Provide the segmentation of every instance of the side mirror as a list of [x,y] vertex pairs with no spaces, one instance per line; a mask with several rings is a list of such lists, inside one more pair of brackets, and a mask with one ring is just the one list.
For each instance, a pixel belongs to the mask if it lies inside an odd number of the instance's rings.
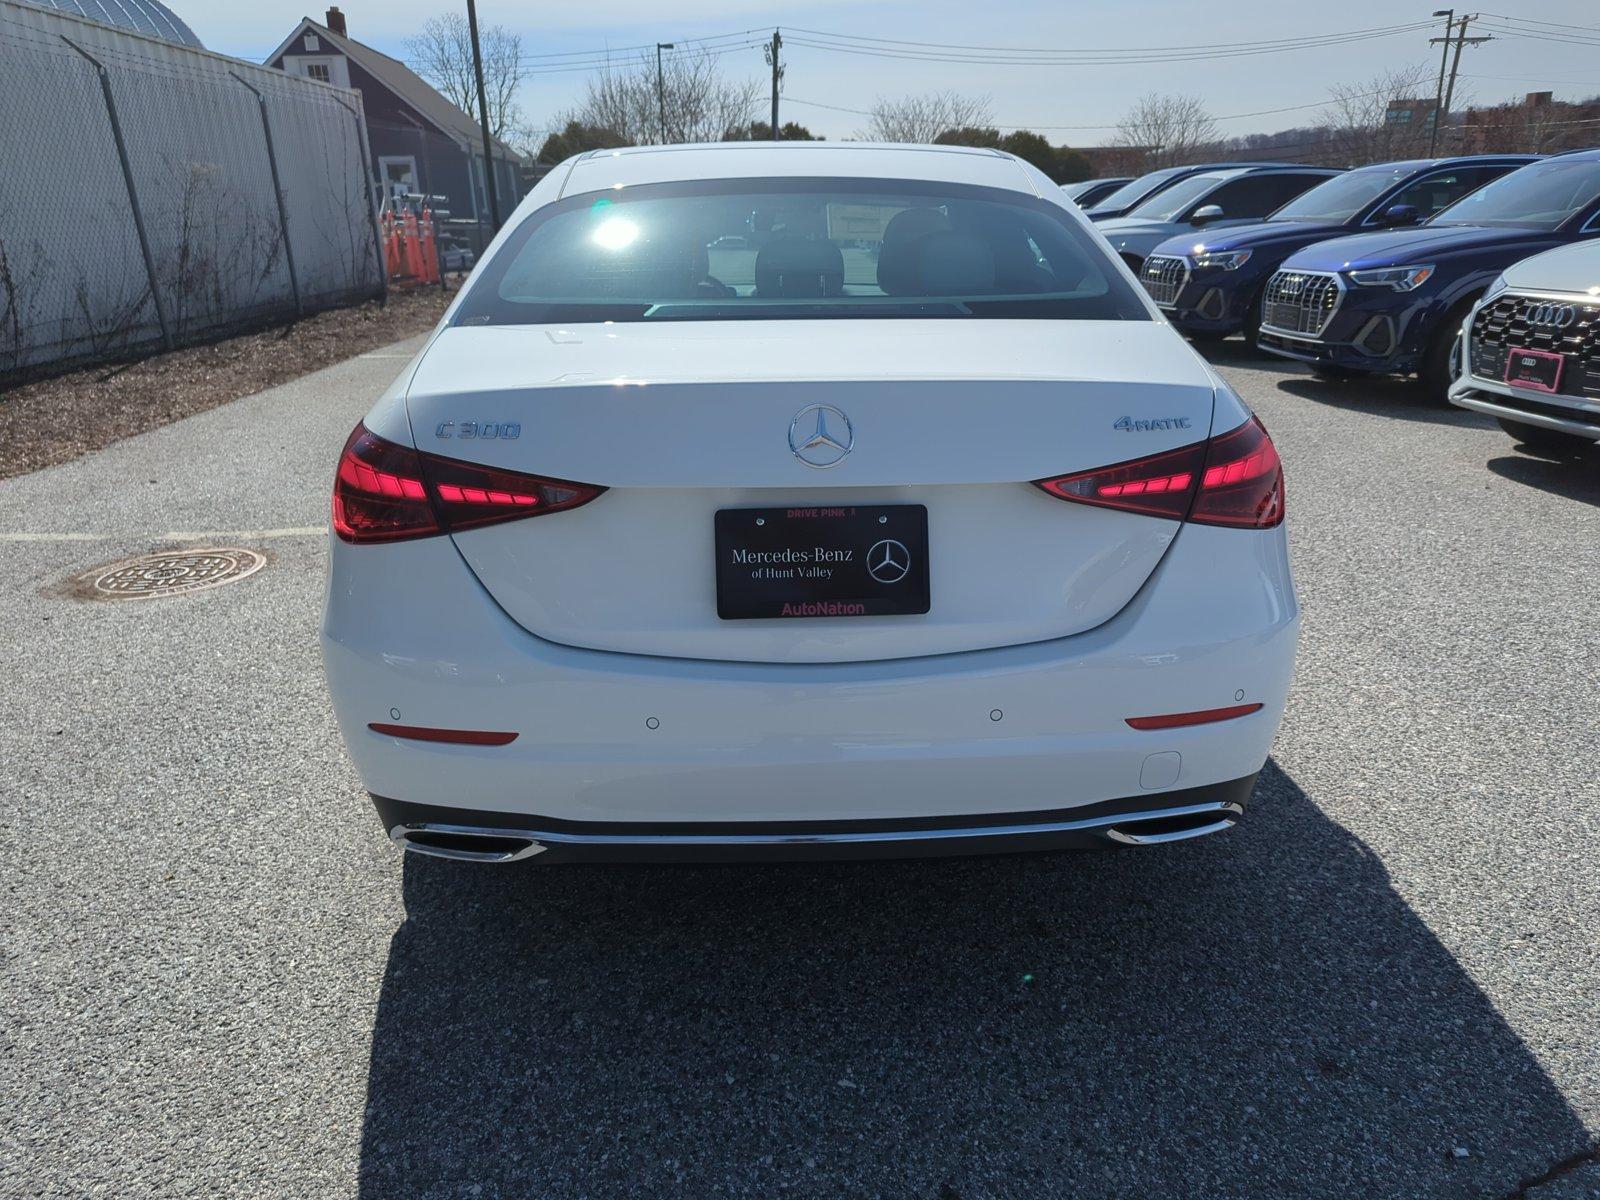
[[1191,215],[1190,222],[1194,227],[1201,227],[1221,219],[1225,216],[1221,207],[1215,204],[1209,204],[1199,208]]
[[1397,204],[1387,209],[1382,215],[1381,223],[1386,226],[1395,226],[1414,225],[1420,223],[1421,215],[1419,211],[1415,206],[1407,204]]

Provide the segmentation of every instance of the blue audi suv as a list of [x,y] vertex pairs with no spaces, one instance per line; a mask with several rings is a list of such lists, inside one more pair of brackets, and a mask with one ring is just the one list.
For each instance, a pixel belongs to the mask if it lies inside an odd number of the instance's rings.
[[1264,222],[1202,233],[1187,233],[1161,242],[1144,261],[1140,281],[1173,323],[1196,340],[1220,339],[1241,331],[1249,342],[1255,340],[1265,285],[1289,255],[1321,241],[1351,233],[1417,225],[1478,188],[1511,171],[1538,160],[1537,155],[1496,155],[1398,161],[1362,167],[1326,180],[1272,213]]
[[1097,222],[1099,231],[1138,276],[1147,254],[1172,237],[1195,236],[1198,230],[1256,224],[1294,198],[1340,174],[1342,169],[1290,165],[1224,168],[1195,174],[1138,205],[1124,217]]
[[1452,378],[1456,339],[1467,314],[1503,269],[1532,254],[1600,236],[1600,148],[1548,157],[1509,173],[1461,199],[1418,228],[1334,238],[1290,255],[1265,285],[1258,345],[1268,352],[1308,363],[1315,373],[1333,378],[1365,374],[1418,374],[1429,394],[1443,400]]
[[1195,175],[1205,172],[1246,167],[1279,166],[1285,164],[1260,162],[1238,162],[1224,163],[1209,163],[1163,168],[1148,172],[1129,181],[1091,206],[1084,206],[1085,215],[1097,222],[1126,215],[1133,209],[1159,193]]

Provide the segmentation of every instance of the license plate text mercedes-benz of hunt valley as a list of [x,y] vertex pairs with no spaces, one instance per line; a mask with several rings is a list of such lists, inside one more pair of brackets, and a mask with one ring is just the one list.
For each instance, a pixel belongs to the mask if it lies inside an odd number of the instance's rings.
[[716,578],[718,615],[724,619],[776,619],[921,614],[929,611],[927,508],[922,505],[838,506],[719,510],[715,515]]

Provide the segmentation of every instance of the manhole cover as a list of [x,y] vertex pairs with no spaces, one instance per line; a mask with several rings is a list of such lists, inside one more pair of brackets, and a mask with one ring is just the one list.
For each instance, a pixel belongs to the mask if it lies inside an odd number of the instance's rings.
[[247,577],[265,565],[265,556],[255,551],[235,548],[208,548],[195,550],[159,552],[102,565],[78,576],[79,594],[93,599],[135,599],[167,596],[207,589]]

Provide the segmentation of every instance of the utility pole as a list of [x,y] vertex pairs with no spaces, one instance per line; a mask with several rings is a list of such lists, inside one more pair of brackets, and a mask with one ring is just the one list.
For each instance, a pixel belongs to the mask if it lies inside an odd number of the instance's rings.
[[675,44],[671,43],[656,43],[658,74],[658,102],[661,143],[666,144],[668,140],[667,136],[664,91],[664,79],[662,63],[662,51],[675,49]]
[[767,54],[772,70],[771,93],[771,135],[773,141],[782,140],[779,124],[779,88],[782,69],[780,64],[781,34],[775,29],[770,44],[767,49]]
[[475,0],[467,0],[467,10],[479,108],[487,194],[489,199],[492,230],[498,232],[500,225],[500,219],[495,178],[483,68],[475,6]]
[[1446,30],[1443,38],[1430,40],[1430,44],[1436,41],[1444,42],[1436,88],[1436,103],[1430,130],[1428,155],[1432,157],[1435,153],[1443,103],[1445,70],[1448,57],[1448,50],[1454,22],[1454,9],[1434,10],[1432,16],[1446,16]]
[[[1467,33],[1468,25],[1478,14],[1463,14],[1457,23],[1448,81],[1443,105],[1436,115],[1436,127],[1443,124],[1450,114],[1462,49],[1466,44],[1477,46],[1494,39],[1488,36],[1479,36],[1468,38]],[[1439,39],[1429,39],[1431,45]]]

